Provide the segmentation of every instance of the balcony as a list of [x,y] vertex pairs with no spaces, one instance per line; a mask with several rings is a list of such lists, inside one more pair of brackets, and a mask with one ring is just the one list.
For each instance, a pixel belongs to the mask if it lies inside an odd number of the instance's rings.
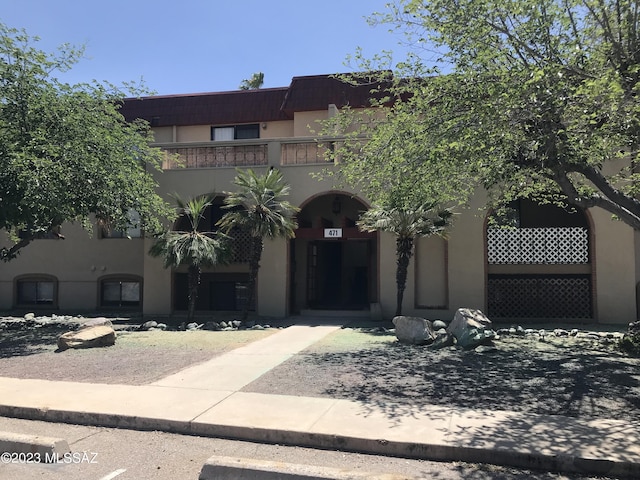
[[[267,144],[252,144],[230,145],[226,145],[181,147],[175,147],[163,148],[167,153],[167,159],[163,164],[163,169],[188,168],[236,167],[244,167],[268,165]],[[180,159],[177,161],[168,156],[176,156]]]
[[328,148],[332,148],[332,142],[321,144],[312,139],[280,140],[261,140],[198,143],[190,144],[165,144],[157,145],[167,153],[166,159],[163,163],[163,169],[168,170],[183,168],[225,168],[267,166],[265,165],[278,166],[313,165],[330,163],[324,158]]

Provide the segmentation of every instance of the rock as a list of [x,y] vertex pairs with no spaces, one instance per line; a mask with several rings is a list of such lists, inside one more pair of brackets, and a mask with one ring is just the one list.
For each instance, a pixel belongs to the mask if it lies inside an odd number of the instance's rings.
[[569,336],[569,332],[567,330],[561,329],[554,329],[553,333],[554,333],[555,336],[560,337],[565,337]]
[[111,320],[107,318],[103,317],[96,317],[98,318],[94,318],[88,319],[80,324],[78,328],[87,328],[97,326],[106,326],[111,327],[113,326]]
[[433,327],[430,321],[419,317],[397,316],[393,318],[393,323],[395,326],[395,333],[398,340],[403,343],[419,345],[428,344],[432,343],[436,337]]
[[219,325],[221,329],[225,329],[229,327],[229,325],[224,321],[223,321],[219,323]]
[[493,345],[480,345],[475,348],[475,352],[480,353],[485,353],[496,352],[498,349]]
[[524,328],[522,326],[518,325],[516,328],[516,334],[522,336],[526,334],[526,332]]
[[23,320],[34,320],[35,318],[35,314],[33,313],[26,313],[23,318],[25,319]]
[[144,323],[138,328],[141,330],[146,331],[152,328],[156,328],[158,324],[156,321],[148,321]]
[[157,329],[165,331],[168,327],[167,324],[163,323],[158,323],[156,326]]
[[572,329],[570,332],[570,336],[576,337],[579,332],[579,330],[577,329]]
[[427,347],[433,349],[437,349],[454,346],[455,339],[452,334],[449,333],[444,329],[439,330],[435,339],[432,344]]
[[110,346],[115,344],[116,334],[114,329],[111,326],[101,325],[84,328],[77,331],[64,333],[58,338],[57,345],[60,350],[65,350],[71,348],[77,349]]
[[462,308],[457,310],[453,320],[446,330],[456,338],[458,345],[464,348],[474,348],[479,345],[490,343],[495,336],[495,333],[492,328],[492,322],[479,310]]
[[219,323],[211,321],[208,322],[207,321],[203,328],[206,330],[212,331],[216,331],[221,330],[221,327]]
[[199,329],[199,325],[197,323],[193,322],[190,323],[186,325],[186,330],[195,330]]
[[254,326],[250,328],[253,330],[264,330],[264,327],[260,325],[254,325]]
[[432,324],[434,330],[446,329],[447,325],[444,321],[438,319],[433,321]]

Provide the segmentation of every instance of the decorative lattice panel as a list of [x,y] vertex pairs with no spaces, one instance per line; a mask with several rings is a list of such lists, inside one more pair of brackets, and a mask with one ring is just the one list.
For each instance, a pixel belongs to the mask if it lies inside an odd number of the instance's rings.
[[591,280],[589,275],[489,275],[488,282],[488,317],[493,318],[534,318],[538,319],[555,318],[592,318],[591,291]]
[[556,228],[518,228],[514,229],[498,228],[491,228],[487,230],[488,264],[589,264],[589,242],[588,229],[581,227],[558,227]]
[[[267,151],[267,145],[233,145],[202,147],[176,148],[169,148],[165,150],[170,154],[177,154],[184,167],[189,168],[223,167],[238,166],[247,166],[266,165],[268,160]],[[176,168],[176,165],[165,165],[165,168]]]
[[250,234],[245,230],[235,228],[228,234],[231,238],[232,250],[231,263],[246,263],[249,261],[250,253]]
[[282,165],[294,165],[305,164],[326,163],[327,159],[325,157],[327,147],[321,144],[305,142],[306,143],[292,143],[282,144],[281,155],[281,161]]

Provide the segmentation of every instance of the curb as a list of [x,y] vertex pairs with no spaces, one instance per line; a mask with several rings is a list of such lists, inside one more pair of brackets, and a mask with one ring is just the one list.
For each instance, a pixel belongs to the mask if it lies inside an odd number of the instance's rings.
[[449,462],[455,461],[490,464],[545,471],[612,476],[622,479],[640,479],[640,463],[583,457],[578,455],[559,455],[503,449],[493,449],[437,444],[374,439],[280,429],[273,429],[200,423],[196,421],[180,421],[138,416],[129,416],[114,414],[81,412],[0,405],[0,416],[64,423],[131,429],[144,431],[155,430],[180,434],[239,440],[252,442],[337,450],[385,456]]
[[0,432],[0,451],[3,455],[3,463],[12,463],[12,460],[22,463],[54,463],[65,455],[71,453],[67,440],[51,437],[45,437],[33,435],[18,434],[9,432]]
[[379,475],[368,472],[363,472],[316,466],[242,458],[218,456],[213,456],[206,461],[197,480],[233,480],[241,478],[245,480],[381,480],[417,480],[417,478],[393,474],[385,474]]

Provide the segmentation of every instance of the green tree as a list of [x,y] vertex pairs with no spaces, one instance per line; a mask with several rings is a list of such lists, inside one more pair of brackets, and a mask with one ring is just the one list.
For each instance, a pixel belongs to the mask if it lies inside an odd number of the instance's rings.
[[137,226],[151,233],[161,227],[160,219],[170,212],[169,206],[157,195],[152,170],[161,168],[162,152],[149,146],[152,139],[148,125],[142,122],[127,123],[118,110],[124,95],[116,88],[107,84],[92,84],[70,85],[59,81],[52,75],[71,68],[81,56],[82,50],[66,46],[53,55],[35,48],[38,39],[0,24],[0,229],[7,231],[11,243],[0,247],[0,260],[9,261],[36,238],[56,231],[65,222],[80,222],[89,230],[94,215],[115,229],[124,230],[131,225],[131,211],[136,210]]
[[415,208],[375,206],[363,213],[357,223],[360,230],[369,232],[378,231],[389,232],[396,237],[396,277],[397,291],[395,316],[402,315],[402,306],[409,264],[414,251],[414,245],[417,238],[433,235],[445,235],[447,228],[451,225],[452,213],[449,209],[437,209],[429,205],[423,205]]
[[297,226],[295,215],[299,209],[284,199],[289,193],[290,187],[285,181],[281,172],[275,169],[271,169],[264,174],[260,175],[249,169],[238,172],[233,184],[238,188],[235,192],[227,193],[224,208],[229,209],[217,224],[226,232],[231,232],[234,227],[249,233],[250,240],[249,255],[249,264],[248,299],[243,309],[242,316],[243,321],[247,320],[249,307],[253,304],[256,297],[256,282],[265,239],[271,239],[280,238],[289,239],[294,237]]
[[188,283],[188,323],[193,320],[197,300],[202,268],[227,263],[230,256],[230,251],[227,237],[216,232],[200,231],[201,222],[207,209],[212,203],[211,197],[203,196],[184,201],[178,198],[176,200],[179,210],[179,215],[187,221],[188,229],[175,231],[169,230],[158,236],[151,247],[149,252],[150,256],[163,258],[165,268],[176,268],[182,265],[187,265]]
[[264,82],[264,72],[258,72],[251,75],[251,79],[244,79],[241,83],[239,87],[240,90],[244,90],[259,89],[261,88]]
[[[443,161],[443,168],[432,173],[443,178],[462,169],[489,191],[495,202],[502,203],[520,197],[530,197],[538,200],[567,202],[580,208],[601,207],[635,229],[640,229],[640,185],[637,164],[640,127],[640,59],[639,2],[630,0],[401,0],[391,4],[389,12],[371,19],[375,23],[389,24],[406,34],[416,48],[412,57],[398,67],[395,83],[390,87],[391,97],[404,103],[402,110],[422,127],[418,135],[405,139],[417,148],[428,144],[435,156]],[[375,125],[367,134],[374,139],[379,137],[378,129]],[[390,118],[388,124],[398,122],[398,118]]]

